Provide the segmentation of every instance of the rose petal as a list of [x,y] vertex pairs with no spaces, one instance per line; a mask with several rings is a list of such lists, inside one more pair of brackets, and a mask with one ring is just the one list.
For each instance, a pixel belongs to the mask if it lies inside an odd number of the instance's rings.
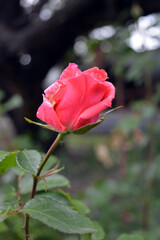
[[45,94],[48,98],[52,98],[53,96],[53,94],[54,96],[59,89],[60,88],[60,84],[59,81],[57,81],[55,82],[46,89],[45,90],[44,92]]
[[77,65],[71,62],[68,67],[64,70],[59,80],[46,89],[43,103],[39,108],[37,112],[37,117],[49,124],[53,126],[58,128],[60,132],[67,130],[74,130],[84,126],[91,123],[97,122],[100,113],[108,107],[110,107],[115,94],[115,89],[113,85],[109,82],[104,82],[108,77],[105,71],[96,67],[90,69],[83,72],[79,70]]
[[37,117],[41,120],[53,126],[54,126],[59,129],[60,132],[62,132],[66,130],[66,127],[62,125],[58,118],[56,113],[53,108],[53,107],[49,101],[44,97],[43,103],[42,103],[38,109],[37,113]]
[[82,106],[80,114],[86,110],[87,109],[101,101],[104,97],[106,93],[107,90],[108,92],[108,86],[106,87],[104,83],[96,80],[89,76],[86,76],[84,73],[84,75],[86,82],[86,88],[85,97],[83,102],[83,106]]
[[79,116],[79,120],[77,121],[81,121],[81,119],[89,119],[98,114],[106,109],[106,108],[111,107],[111,105],[112,101],[115,96],[115,89],[112,83],[108,82],[104,82],[105,86],[108,87],[108,91],[106,91],[106,95],[105,95],[103,100],[94,105],[87,109]]
[[[69,129],[71,129],[76,125],[77,125],[80,120],[79,121],[79,116],[88,109],[89,109],[93,106],[96,105],[104,99],[106,94],[109,94],[110,88],[110,86],[114,86],[111,84],[106,84],[106,82],[99,82],[91,77],[83,73],[81,73],[81,75],[76,78],[69,79],[65,88],[64,96],[56,107],[55,110],[59,119],[61,120],[61,123]],[[94,113],[92,110],[92,114],[90,117],[84,118],[82,119],[87,119],[87,124],[91,122],[96,121],[88,118],[92,118],[96,115],[100,113],[100,111]],[[106,106],[102,108],[104,109],[103,110],[107,107]]]
[[108,77],[107,73],[102,69],[99,69],[98,67],[94,67],[85,71],[82,72],[86,74],[87,74],[94,78],[95,79],[102,81],[105,81]]
[[85,119],[80,117],[79,119],[78,117],[78,119],[75,123],[73,127],[73,130],[75,130],[82,127],[83,126],[87,125],[88,124],[97,122],[98,118],[99,118],[99,114],[96,115],[91,118],[87,119]]
[[56,105],[55,110],[59,119],[61,120],[61,122],[63,125],[68,127],[69,129],[72,128],[73,123],[79,114],[84,104],[84,100],[86,89],[86,81],[83,75],[77,76],[79,77],[69,79],[65,87],[65,89],[63,97],[60,102]]
[[82,72],[78,69],[78,65],[73,63],[69,63],[68,67],[63,71],[60,77],[60,80],[62,80],[75,77],[79,76],[81,73]]

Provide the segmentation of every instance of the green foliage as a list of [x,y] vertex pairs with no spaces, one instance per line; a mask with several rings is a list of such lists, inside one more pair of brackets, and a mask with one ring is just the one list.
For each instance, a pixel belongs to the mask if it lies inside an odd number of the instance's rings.
[[19,209],[19,204],[18,206],[17,201],[13,201],[13,200],[9,202],[2,200],[4,201],[0,202],[0,222],[4,221],[7,218],[15,214],[17,214],[18,210],[16,209]]
[[102,228],[97,222],[93,222],[95,227],[97,231],[95,233],[82,235],[80,239],[81,240],[92,240],[90,239],[95,240],[103,240],[105,236],[104,230]]
[[34,150],[25,150],[23,151],[18,153],[16,158],[18,166],[24,170],[25,171],[31,174],[36,174],[42,159],[41,156],[41,155],[38,151]]
[[92,233],[92,239],[95,240],[103,240],[105,236],[105,233],[103,229],[100,225],[100,224],[96,222],[92,222],[94,223],[94,227],[95,227],[97,231],[94,233]]
[[17,199],[16,189],[14,188],[15,187],[9,184],[5,184],[7,185],[3,185],[0,190],[0,202],[15,202]]
[[3,222],[1,222],[0,225],[0,232],[4,232],[9,230],[8,229],[5,223]]
[[60,189],[59,188],[59,193],[61,194],[67,199],[70,204],[74,209],[75,210],[79,212],[84,215],[87,215],[90,211],[88,207],[81,201],[80,201],[77,199],[72,199],[69,193],[66,193]]
[[57,229],[62,232],[69,233],[77,233],[81,234],[93,232],[95,231],[95,229],[93,225],[89,220],[88,218],[83,215],[81,215],[76,211],[75,211],[70,207],[66,205],[54,200],[54,199],[51,194],[49,197],[45,195],[44,196],[40,195],[42,196],[37,196],[33,199],[28,201],[25,205],[22,211],[23,212],[29,214],[31,217],[36,219],[55,229]]
[[82,201],[75,199],[73,199],[72,202],[72,204],[76,210],[80,212],[81,214],[85,215],[89,213],[90,211],[88,207],[84,204],[83,203]]
[[18,212],[14,211],[17,209],[19,209],[19,205],[17,203],[17,196],[15,188],[11,185],[7,184],[9,185],[4,185],[0,190],[0,222],[4,221],[7,218]]
[[0,228],[0,239],[3,240],[7,239],[12,240],[23,240],[24,238],[24,234],[21,228],[23,223],[23,219],[22,215],[12,215],[12,216],[6,219],[5,220],[5,221],[0,224],[4,224],[5,228],[5,229],[3,228],[2,232]]
[[5,93],[5,92],[0,89],[0,114],[3,114],[11,110],[13,110],[22,106],[23,102],[22,97],[18,94],[13,95],[10,99],[2,104],[2,102],[4,99],[6,94]]
[[126,234],[122,234],[121,236],[116,239],[119,240],[146,240],[141,236],[136,234],[132,235]]
[[[43,174],[52,168],[58,161],[57,157],[56,157],[53,155],[51,155],[44,166],[41,173]],[[45,155],[44,153],[41,153],[42,159],[44,159]]]
[[[67,178],[59,174],[54,174],[49,176],[44,180],[43,178],[38,182],[37,191],[46,190],[51,188],[64,187],[68,187],[70,186],[69,181]],[[24,194],[31,192],[32,188],[33,182],[32,178],[28,174],[23,177],[21,182],[20,183],[20,191],[23,195]]]
[[[160,142],[160,127],[154,122],[157,115],[157,108],[160,98],[160,83],[156,88],[156,94],[148,101],[138,101],[130,106],[132,110],[130,114],[124,114],[122,121],[119,122],[115,131],[115,135],[103,136],[103,145],[106,146],[111,163],[110,169],[104,164],[106,168],[99,172],[99,167],[100,163],[92,163],[96,158],[95,156],[88,158],[88,148],[96,152],[96,147],[100,142],[100,136],[94,138],[92,136],[76,139],[76,134],[81,135],[87,132],[102,122],[107,116],[103,115],[98,122],[84,127],[72,132],[75,134],[69,147],[73,144],[76,149],[78,145],[81,153],[83,154],[83,145],[86,148],[84,152],[85,160],[80,158],[80,163],[74,162],[71,170],[76,175],[84,163],[85,172],[87,167],[93,170],[93,174],[95,178],[99,179],[89,186],[85,191],[80,194],[80,198],[86,202],[88,206],[78,199],[72,199],[70,194],[52,188],[70,187],[69,179],[59,174],[46,175],[54,166],[59,160],[53,156],[50,157],[38,178],[37,191],[34,199],[29,200],[33,185],[33,180],[31,175],[36,175],[40,165],[45,155],[33,150],[28,150],[12,152],[0,151],[0,174],[4,174],[7,170],[12,169],[15,175],[10,179],[16,187],[7,184],[1,187],[0,192],[0,236],[1,240],[24,240],[23,231],[24,230],[20,229],[23,223],[23,217],[25,213],[31,215],[31,234],[30,239],[39,240],[58,240],[62,239],[67,240],[151,240],[159,240],[160,232],[159,224],[160,198],[159,188],[160,180],[160,156],[159,152]],[[102,61],[108,62],[109,66],[115,77],[122,79],[127,82],[132,87],[131,81],[137,85],[144,86],[144,95],[147,91],[148,77],[151,82],[151,73],[158,68],[159,63],[159,59],[154,51],[145,51],[141,53],[136,52],[127,45],[127,40],[131,35],[131,29],[117,26],[113,26],[115,33],[113,37],[108,38],[101,40],[91,39],[89,35],[87,40],[88,48],[88,53],[83,57],[88,65],[93,65],[93,59],[97,59],[98,53],[101,53]],[[2,104],[5,94],[0,90],[0,114],[5,113],[22,105],[22,99],[16,94],[6,102]],[[28,149],[34,144],[28,134],[26,137],[19,138],[20,148],[24,146]],[[29,122],[50,130],[59,132],[53,127],[45,124],[37,123],[25,118]],[[85,216],[90,213],[93,219],[98,220],[103,228],[96,222],[92,222]],[[60,234],[57,230],[67,233],[71,233],[71,236],[66,237],[66,234]],[[139,16],[134,5],[134,16]],[[74,164],[77,165],[77,173],[74,168]],[[78,59],[82,62],[84,59]]]
[[16,204],[11,203],[4,202],[0,203],[0,222],[4,221],[7,217],[11,216],[11,214],[15,214],[15,212],[16,214],[15,209],[17,209],[18,205],[15,203]]
[[[35,176],[39,168],[41,162],[45,155],[34,150],[25,150],[11,153],[9,152],[1,151],[0,159],[3,164],[0,169],[1,172],[4,172],[8,169],[14,167],[14,172],[19,175],[18,180],[18,193],[12,185],[4,185],[0,191],[0,222],[8,221],[8,217],[14,217],[14,215],[29,214],[33,219],[37,219],[48,226],[65,233],[82,234],[91,233],[94,237],[93,239],[101,240],[100,236],[102,235],[103,230],[95,223],[93,223],[85,216],[89,211],[88,207],[78,200],[74,198],[72,201],[70,194],[66,193],[61,190],[57,191],[44,191],[52,188],[63,187],[69,187],[70,185],[68,179],[61,175],[53,172],[57,170],[58,166],[57,158],[51,156],[38,179],[37,192],[35,198],[31,200],[28,200],[28,193],[32,192],[33,182],[31,175]],[[7,225],[3,224],[2,225],[0,230],[2,238],[9,237]],[[18,239],[22,239],[20,234],[14,228],[12,235]],[[56,163],[55,167],[52,166]],[[17,162],[17,166],[15,166]]]
[[16,165],[16,156],[17,152],[9,152],[0,150],[0,174],[4,174],[9,168],[11,168]]
[[[78,240],[116,240],[159,240],[160,233],[159,228],[159,222],[160,218],[158,213],[160,209],[159,192],[160,176],[159,178],[160,164],[159,146],[160,136],[160,128],[154,120],[157,113],[157,109],[155,105],[146,101],[139,101],[132,105],[133,115],[125,115],[123,121],[120,122],[115,131],[109,135],[109,139],[103,137],[103,145],[106,144],[113,164],[111,168],[112,179],[107,179],[99,174],[97,167],[95,172],[100,179],[88,188],[80,195],[80,199],[87,203],[88,207],[78,199],[72,199],[69,193],[66,193],[61,190],[52,190],[53,188],[66,187],[70,186],[67,178],[59,174],[46,175],[52,170],[58,168],[58,159],[52,155],[49,159],[47,163],[38,179],[37,190],[35,198],[31,200],[29,194],[32,190],[33,180],[31,175],[36,175],[44,155],[34,150],[25,150],[21,152],[12,152],[0,151],[0,169],[1,174],[11,168],[19,176],[17,189],[10,185],[3,186],[0,190],[0,222],[0,229],[1,239],[11,239],[23,240],[23,230],[16,230],[20,219],[22,224],[24,214],[29,214],[32,222],[31,233],[30,239],[40,240],[42,239],[49,240],[53,239]],[[82,137],[76,146],[82,151],[83,146],[93,148],[99,143],[100,137],[93,141],[88,140],[86,136],[84,142]],[[99,221],[103,228],[98,224],[89,220],[86,216],[89,212],[91,217]],[[62,235],[56,230],[74,235],[67,237]],[[124,159],[129,161],[125,161],[125,175],[121,175],[121,171],[124,170]],[[147,120],[145,131],[142,127],[142,123]],[[104,169],[105,177],[108,170]],[[15,161],[17,154],[17,167]],[[89,163],[93,163],[93,159],[91,159]],[[18,219],[16,224],[15,216]],[[127,231],[127,234],[120,234]],[[81,164],[83,163],[83,159],[81,159]],[[145,227],[142,230],[143,223]],[[118,141],[118,145],[114,145]],[[14,229],[10,227],[14,225]],[[92,211],[89,210],[88,205]]]
[[22,97],[20,95],[16,94],[12,96],[7,102],[3,104],[3,109],[4,107],[5,112],[7,112],[14,109],[21,107],[23,103]]

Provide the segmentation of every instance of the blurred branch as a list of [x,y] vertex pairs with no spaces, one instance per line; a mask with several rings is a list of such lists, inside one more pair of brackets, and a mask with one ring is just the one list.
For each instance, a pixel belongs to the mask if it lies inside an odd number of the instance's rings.
[[44,5],[45,4],[49,1],[47,0],[40,0],[33,8],[33,12],[35,13],[39,13],[42,8]]
[[[22,29],[15,31],[2,23],[0,25],[0,32],[3,34],[0,34],[0,47],[5,46],[8,50],[12,52],[29,51],[33,50],[38,49],[43,46],[47,43],[50,47],[54,48],[54,43],[56,42],[60,43],[58,47],[59,51],[63,44],[63,49],[68,47],[72,42],[76,35],[82,34],[87,31],[98,23],[108,22],[117,20],[119,16],[124,15],[123,21],[125,22],[127,19],[132,18],[130,11],[131,6],[132,8],[133,1],[123,2],[116,1],[92,0],[68,0],[64,7],[56,12],[48,21],[42,21],[38,15],[31,21]],[[160,11],[160,6],[159,1],[154,1],[151,6],[150,1],[143,1],[139,1],[139,2],[143,10],[143,15],[156,11],[154,12]],[[39,12],[43,5],[48,1],[42,0],[33,9],[34,12]],[[60,41],[64,37],[66,41]],[[126,12],[127,10],[127,14],[122,14]],[[51,39],[52,41],[47,40]]]

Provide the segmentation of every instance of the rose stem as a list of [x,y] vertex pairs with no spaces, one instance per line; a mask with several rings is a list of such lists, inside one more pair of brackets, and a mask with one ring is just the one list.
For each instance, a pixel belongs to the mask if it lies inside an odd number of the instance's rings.
[[[34,176],[34,178],[32,190],[30,198],[33,199],[35,195],[38,181],[38,178],[45,164],[52,153],[58,145],[64,136],[68,134],[66,133],[59,133],[57,136],[57,137],[49,149],[44,158],[39,168],[36,176]],[[26,240],[29,240],[29,215],[27,214],[25,214],[25,230]]]
[[25,214],[25,222],[24,226],[25,232],[25,240],[29,240],[29,215],[27,214]]

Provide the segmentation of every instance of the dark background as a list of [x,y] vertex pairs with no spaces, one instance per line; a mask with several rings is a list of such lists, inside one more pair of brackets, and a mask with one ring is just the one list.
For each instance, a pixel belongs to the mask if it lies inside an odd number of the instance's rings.
[[[148,0],[141,0],[137,1],[131,0],[56,0],[49,1],[45,0],[34,1],[20,0],[0,0],[0,87],[5,93],[5,97],[2,102],[4,102],[15,94],[19,94],[23,100],[23,106],[16,111],[11,112],[17,131],[23,132],[26,126],[22,117],[26,116],[34,120],[36,111],[42,100],[42,95],[43,89],[42,82],[50,68],[58,64],[63,68],[67,66],[69,62],[74,62],[80,64],[81,71],[94,65],[105,68],[110,75],[110,80],[116,85],[117,91],[117,97],[114,105],[123,105],[127,104],[132,100],[144,96],[144,87],[140,86],[134,91],[129,91],[135,88],[134,80],[128,84],[129,88],[125,93],[125,78],[124,73],[117,76],[114,70],[111,72],[112,67],[121,63],[126,49],[120,49],[114,52],[106,53],[97,50],[100,42],[90,43],[92,53],[96,54],[96,60],[88,63],[84,61],[85,56],[81,57],[75,54],[73,47],[78,36],[85,36],[87,39],[89,32],[95,28],[107,25],[111,25],[116,27],[116,33],[112,38],[114,42],[113,48],[121,47],[124,38],[126,37],[124,32],[122,40],[120,34],[122,30],[126,29],[141,16],[160,12],[160,4],[159,0],[150,1]],[[136,63],[138,55],[132,64]],[[148,87],[148,94],[150,95],[150,87]],[[134,51],[130,51],[130,55],[134,54]],[[120,66],[121,69],[127,67]],[[154,54],[158,57],[157,53]]]

